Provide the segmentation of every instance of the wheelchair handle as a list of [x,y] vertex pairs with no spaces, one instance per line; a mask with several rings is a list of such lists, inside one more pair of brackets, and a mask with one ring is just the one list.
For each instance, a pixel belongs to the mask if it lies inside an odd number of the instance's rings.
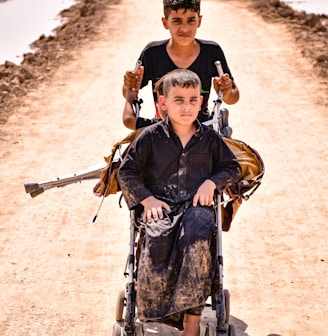
[[137,72],[139,68],[142,64],[141,60],[138,60],[136,63],[134,70],[134,73],[138,73]]
[[219,77],[223,76],[224,73],[222,68],[221,63],[220,61],[215,61],[215,63],[214,63],[217,69],[217,71],[219,75]]

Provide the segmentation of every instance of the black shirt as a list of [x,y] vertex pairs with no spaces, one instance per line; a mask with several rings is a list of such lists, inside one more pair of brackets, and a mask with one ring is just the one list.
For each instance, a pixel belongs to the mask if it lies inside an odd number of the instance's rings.
[[[215,61],[221,61],[223,72],[229,74],[231,79],[233,79],[233,77],[228,66],[224,53],[220,46],[216,42],[196,39],[200,46],[200,52],[196,59],[188,69],[196,73],[201,78],[203,101],[201,111],[198,116],[200,123],[209,119],[208,103],[212,82],[212,78],[218,76],[218,73],[215,65]],[[153,41],[146,45],[139,58],[144,66],[144,76],[141,84],[141,88],[147,85],[149,81],[152,81],[152,86],[153,90],[156,82],[165,74],[177,68],[167,53],[166,46],[169,40]],[[158,100],[154,92],[154,101]]]
[[130,210],[136,206],[145,198],[153,196],[166,202],[170,205],[191,200],[199,187],[207,179],[213,180],[218,189],[237,181],[240,176],[240,167],[238,162],[219,134],[212,129],[196,121],[197,131],[183,149],[179,137],[173,132],[168,119],[145,128],[131,146],[119,169],[118,178],[123,194]]

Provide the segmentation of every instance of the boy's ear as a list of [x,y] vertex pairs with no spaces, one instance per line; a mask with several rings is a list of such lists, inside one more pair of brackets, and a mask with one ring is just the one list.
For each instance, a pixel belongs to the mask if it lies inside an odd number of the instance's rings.
[[158,99],[158,100],[160,107],[163,111],[167,111],[166,103],[166,99],[165,96],[161,95],[160,95]]
[[198,27],[197,25],[198,29],[201,25],[202,17],[202,15],[199,15]]
[[165,17],[162,17],[162,23],[165,29],[169,29],[167,25],[167,21]]
[[201,108],[203,100],[204,97],[201,95],[200,96],[200,100],[199,98],[200,106],[200,111],[201,109]]

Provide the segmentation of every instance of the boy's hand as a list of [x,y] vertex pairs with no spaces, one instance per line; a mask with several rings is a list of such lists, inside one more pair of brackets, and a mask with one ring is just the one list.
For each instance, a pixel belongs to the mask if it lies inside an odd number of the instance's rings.
[[136,91],[138,92],[139,91],[143,76],[144,71],[144,67],[142,66],[141,65],[138,69],[137,73],[133,72],[135,71],[126,71],[125,75],[124,76],[124,83],[123,87],[124,91],[124,95],[126,95],[126,92],[129,90]]
[[163,219],[163,208],[167,210],[169,213],[170,209],[170,208],[168,204],[164,202],[159,200],[152,196],[150,196],[143,200],[141,203],[144,207],[143,220],[146,224],[146,222],[151,223],[153,218],[155,222],[159,219]]
[[216,92],[217,93],[222,92],[222,99],[225,103],[229,104],[233,104],[237,102],[239,99],[239,91],[236,85],[232,79],[231,81],[229,74],[228,75],[227,73],[220,77],[214,77],[213,80],[213,86]]
[[230,78],[229,73],[228,75],[227,73],[220,77],[215,77],[213,80],[213,84],[214,88],[217,93],[220,91],[222,92],[223,96],[229,95],[232,90],[233,85],[233,81]]
[[193,207],[197,206],[198,202],[201,206],[211,206],[213,202],[214,192],[216,188],[216,186],[214,182],[208,179],[201,184],[193,198]]

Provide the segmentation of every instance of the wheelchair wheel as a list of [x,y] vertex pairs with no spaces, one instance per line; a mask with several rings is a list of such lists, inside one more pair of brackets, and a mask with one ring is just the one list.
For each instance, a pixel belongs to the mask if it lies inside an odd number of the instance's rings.
[[136,326],[136,331],[135,329],[136,333],[136,336],[143,336],[144,334],[143,324],[141,323],[137,323]]
[[125,304],[125,290],[122,290],[118,293],[117,298],[116,305],[115,320],[118,321],[122,321],[123,319],[123,312]]
[[216,328],[214,324],[209,322],[206,327],[205,334],[205,336],[216,336]]
[[229,334],[227,335],[232,336],[237,336],[236,329],[235,325],[231,324],[229,326]]
[[225,322],[227,326],[229,324],[230,310],[230,294],[228,290],[226,289],[224,289],[225,308],[226,314],[226,320]]
[[[208,323],[206,327],[205,333],[204,336],[216,336],[216,327],[214,323]],[[222,335],[231,336],[237,336],[236,331],[235,325],[231,324],[230,324],[227,332],[222,333]],[[220,334],[221,336],[221,333]]]
[[122,329],[120,325],[121,324],[119,324],[115,322],[114,322],[112,334],[112,336],[121,336],[122,334]]

